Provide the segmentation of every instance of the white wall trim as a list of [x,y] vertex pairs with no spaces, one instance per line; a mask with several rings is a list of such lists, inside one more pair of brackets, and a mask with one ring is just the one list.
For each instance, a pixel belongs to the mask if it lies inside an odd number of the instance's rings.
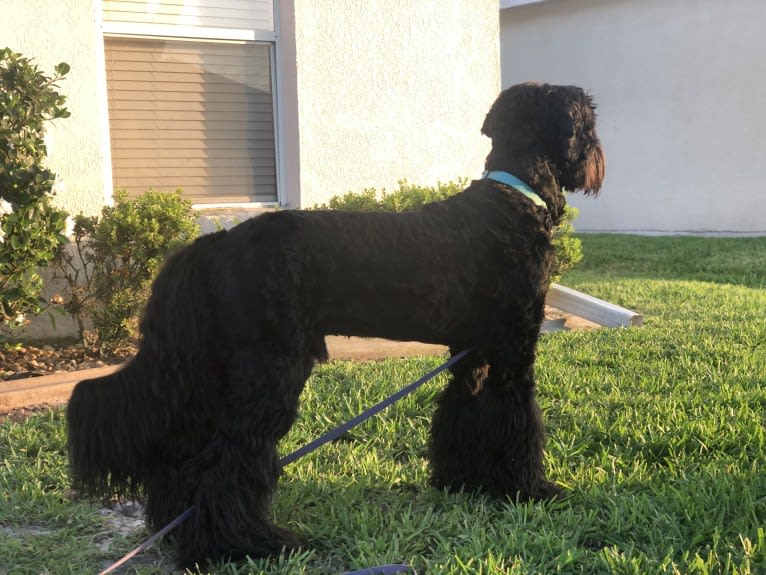
[[275,85],[274,89],[275,117],[277,124],[276,140],[277,164],[277,195],[279,206],[285,208],[298,208],[301,204],[299,123],[298,112],[296,40],[295,35],[295,8],[293,0],[277,0],[274,4],[274,16],[275,28],[278,32],[275,46],[274,71]]
[[516,7],[524,5],[538,3],[546,0],[499,0],[499,6],[500,10]]
[[[286,180],[285,173],[284,148],[282,132],[284,124],[282,97],[281,45],[282,41],[279,34],[275,34],[275,39],[270,50],[271,64],[272,96],[272,104],[274,128],[274,132],[276,191],[277,205],[283,205],[285,194],[284,186]],[[281,13],[279,2],[274,1],[272,10],[274,29],[278,31],[281,25]]]
[[[104,40],[103,34],[96,33],[97,51],[96,55],[97,65],[97,76],[100,108],[99,112],[101,128],[101,146],[103,166],[103,205],[112,206],[114,193],[113,184],[111,145],[109,118],[109,111]],[[93,0],[94,12],[97,25],[97,30],[103,26],[103,0]]]

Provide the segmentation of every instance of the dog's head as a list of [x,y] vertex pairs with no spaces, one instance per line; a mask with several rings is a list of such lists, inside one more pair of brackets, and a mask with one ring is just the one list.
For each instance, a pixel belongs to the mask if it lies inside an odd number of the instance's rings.
[[578,87],[531,83],[512,86],[501,93],[492,106],[482,126],[482,133],[492,139],[493,148],[487,159],[487,169],[509,169],[504,163],[545,161],[552,162],[561,186],[570,191],[580,190],[587,194],[597,194],[602,185],[605,169],[605,159],[596,130],[596,119],[595,106],[591,97]]

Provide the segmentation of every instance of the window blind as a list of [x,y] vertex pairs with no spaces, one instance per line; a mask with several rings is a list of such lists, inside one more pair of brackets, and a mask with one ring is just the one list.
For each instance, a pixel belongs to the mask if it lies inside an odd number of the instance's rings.
[[196,203],[266,201],[276,201],[276,173],[274,128],[270,66],[270,46],[260,44],[223,44],[131,38],[105,38],[111,143],[114,185],[134,196],[148,189],[165,190],[183,189],[187,197]]

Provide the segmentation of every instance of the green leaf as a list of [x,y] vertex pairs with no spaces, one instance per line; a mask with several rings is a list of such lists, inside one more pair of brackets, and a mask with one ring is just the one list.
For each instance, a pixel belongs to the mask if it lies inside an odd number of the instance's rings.
[[57,65],[56,65],[54,69],[58,76],[63,76],[70,72],[70,66],[67,62],[62,62]]

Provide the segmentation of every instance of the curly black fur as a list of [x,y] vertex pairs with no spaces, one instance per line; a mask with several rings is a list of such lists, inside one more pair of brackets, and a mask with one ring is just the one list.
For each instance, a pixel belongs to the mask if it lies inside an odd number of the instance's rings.
[[563,188],[597,194],[604,176],[604,159],[596,132],[594,106],[589,96],[577,87],[529,83],[502,91],[486,117],[482,131],[493,140],[485,169],[509,171],[532,186],[548,207],[540,208],[514,189],[491,180],[477,180],[455,197],[404,214],[284,211],[262,215],[227,231],[204,236],[170,258],[155,283],[141,323],[140,353],[122,371],[78,384],[68,407],[70,456],[75,488],[91,494],[131,494],[145,497],[148,524],[156,530],[193,504],[196,513],[174,533],[182,562],[192,562],[224,556],[267,555],[298,545],[294,537],[271,522],[270,506],[280,469],[275,445],[296,419],[300,392],[316,361],[326,360],[325,334],[371,336],[446,344],[455,353],[470,346],[474,351],[452,369],[452,380],[438,399],[429,451],[434,486],[475,489],[497,496],[545,498],[557,495],[560,489],[546,480],[543,467],[544,433],[535,395],[533,368],[552,258],[551,233],[564,209]]

